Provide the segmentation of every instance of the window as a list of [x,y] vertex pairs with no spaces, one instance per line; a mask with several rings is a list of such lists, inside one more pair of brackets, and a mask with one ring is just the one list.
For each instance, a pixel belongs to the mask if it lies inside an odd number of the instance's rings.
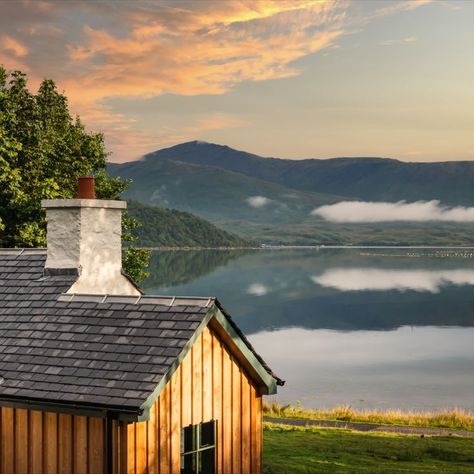
[[216,448],[215,444],[216,434],[216,420],[196,425],[191,425],[186,427],[181,430],[181,474],[215,474],[215,457]]

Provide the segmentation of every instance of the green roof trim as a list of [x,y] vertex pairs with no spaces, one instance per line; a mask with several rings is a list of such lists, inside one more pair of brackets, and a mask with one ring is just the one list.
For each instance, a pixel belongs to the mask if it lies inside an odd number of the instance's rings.
[[269,373],[235,329],[233,325],[216,304],[214,304],[206,315],[171,366],[162,378],[152,393],[141,406],[143,413],[139,416],[137,421],[142,421],[149,420],[149,413],[151,408],[177,369],[205,328],[209,325],[210,321],[214,318],[233,341],[244,357],[249,363],[260,378],[263,384],[266,388],[265,394],[277,394],[277,380]]
[[216,319],[228,334],[255,371],[261,379],[264,384],[267,388],[267,394],[272,395],[277,393],[277,380],[271,375],[268,372],[236,331],[226,316],[217,308],[215,316]]

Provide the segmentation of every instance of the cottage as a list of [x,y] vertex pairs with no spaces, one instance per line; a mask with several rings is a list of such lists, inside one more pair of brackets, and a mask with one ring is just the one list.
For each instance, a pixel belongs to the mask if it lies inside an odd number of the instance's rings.
[[193,298],[146,296],[121,271],[121,211],[126,207],[122,201],[96,200],[87,190],[76,200],[46,200],[48,249],[0,249],[0,474],[21,473],[258,473],[262,472],[262,395],[275,393],[277,386],[283,383],[268,367],[215,298]]

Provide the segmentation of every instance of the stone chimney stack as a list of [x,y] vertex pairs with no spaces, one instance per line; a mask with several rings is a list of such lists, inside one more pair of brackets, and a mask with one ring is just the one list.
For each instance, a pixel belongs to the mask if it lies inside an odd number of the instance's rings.
[[126,208],[125,201],[95,199],[94,178],[89,176],[78,178],[78,199],[42,200],[42,206],[46,209],[47,229],[47,257],[45,268],[45,275],[73,274],[79,277],[67,293],[101,294],[140,295],[140,291],[135,286],[122,272],[121,223],[122,210]]

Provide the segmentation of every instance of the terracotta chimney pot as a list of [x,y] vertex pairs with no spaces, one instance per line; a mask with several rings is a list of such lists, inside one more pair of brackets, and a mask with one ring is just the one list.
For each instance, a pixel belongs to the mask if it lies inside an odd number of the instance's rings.
[[77,187],[77,195],[78,199],[95,199],[95,182],[93,176],[83,176],[78,178]]

